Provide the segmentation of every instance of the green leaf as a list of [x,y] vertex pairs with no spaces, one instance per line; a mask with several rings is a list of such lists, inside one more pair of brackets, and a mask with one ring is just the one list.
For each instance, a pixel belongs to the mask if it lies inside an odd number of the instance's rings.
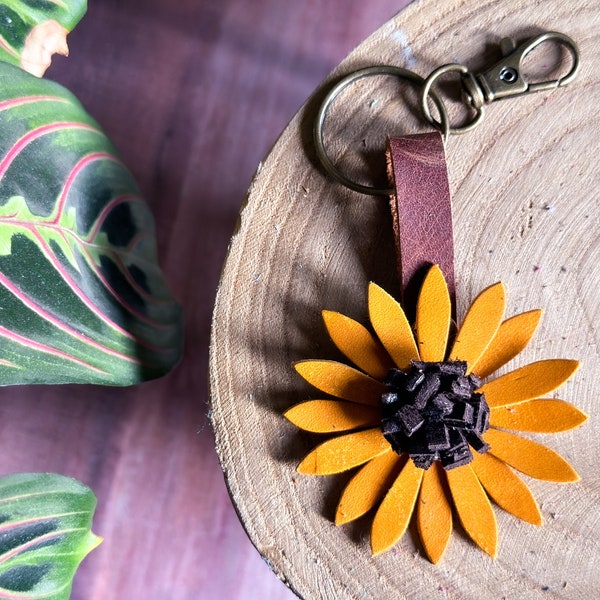
[[42,76],[49,65],[53,53],[68,54],[66,36],[76,25],[87,11],[87,0],[2,0],[0,4],[0,61],[17,65],[38,76]]
[[132,176],[97,123],[85,111],[71,93],[55,83],[34,77],[17,68],[0,62],[0,384],[43,383],[92,383],[128,385],[165,374],[180,360],[182,345],[182,310],[170,294],[158,265],[153,217]]
[[0,599],[60,600],[69,598],[74,574],[83,558],[103,540],[91,533],[91,522],[97,500],[91,490],[76,480],[56,474],[16,474],[0,478]]

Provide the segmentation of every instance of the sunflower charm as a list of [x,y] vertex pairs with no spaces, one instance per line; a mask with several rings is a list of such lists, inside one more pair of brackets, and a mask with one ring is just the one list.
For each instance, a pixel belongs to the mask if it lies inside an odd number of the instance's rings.
[[368,297],[369,318],[376,337],[359,323],[339,313],[323,311],[324,322],[335,345],[358,369],[336,361],[310,360],[295,363],[296,370],[307,382],[336,399],[309,400],[289,409],[284,416],[299,428],[315,433],[349,432],[319,444],[298,466],[300,474],[328,475],[360,467],[343,491],[336,512],[335,524],[346,524],[376,508],[371,531],[371,551],[376,555],[393,547],[403,535],[414,513],[424,551],[434,564],[442,558],[450,539],[454,509],[467,535],[490,556],[497,555],[497,523],[490,499],[510,514],[538,526],[543,520],[536,500],[514,469],[534,478],[556,482],[576,482],[580,477],[562,457],[545,446],[505,430],[555,434],[583,424],[587,416],[566,401],[546,397],[569,379],[579,367],[577,360],[551,359],[532,363],[493,379],[487,378],[526,348],[539,322],[541,310],[526,311],[504,321],[505,291],[501,282],[489,287],[474,300],[455,336],[451,336],[451,301],[441,268],[433,265],[426,276],[418,298],[414,333],[400,304],[376,284],[370,283]]

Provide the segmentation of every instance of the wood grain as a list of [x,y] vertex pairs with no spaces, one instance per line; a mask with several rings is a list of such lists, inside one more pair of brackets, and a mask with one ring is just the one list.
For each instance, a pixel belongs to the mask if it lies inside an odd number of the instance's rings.
[[[597,468],[598,432],[599,343],[597,290],[600,284],[597,191],[600,169],[597,157],[600,128],[596,98],[600,72],[599,3],[497,1],[421,0],[407,7],[350,54],[292,120],[254,178],[233,239],[219,289],[213,321],[210,362],[212,418],[219,455],[233,500],[252,541],[275,571],[303,598],[569,598],[595,597],[600,589],[600,479]],[[297,475],[295,465],[320,438],[300,432],[282,418],[282,411],[315,393],[293,373],[291,362],[306,358],[338,358],[319,317],[322,308],[339,311],[366,322],[366,284],[370,279],[396,292],[390,218],[385,202],[349,191],[324,176],[315,161],[310,133],[317,106],[330,83],[358,67],[385,63],[407,66],[423,75],[442,62],[458,61],[476,70],[498,57],[494,45],[505,35],[527,37],[545,30],[561,30],[579,42],[583,58],[581,74],[568,88],[496,103],[489,107],[483,124],[469,135],[451,139],[447,148],[453,202],[459,318],[479,291],[500,278],[508,287],[508,314],[543,306],[544,319],[534,341],[513,364],[518,365],[549,357],[577,358],[583,370],[559,392],[590,415],[590,421],[577,431],[541,438],[575,464],[583,481],[570,487],[528,480],[542,507],[545,525],[537,529],[498,510],[500,555],[492,561],[457,531],[442,565],[428,564],[413,532],[394,551],[372,559],[368,544],[369,519],[337,529],[333,523],[336,502],[347,476],[318,478]],[[410,91],[398,98],[398,83],[383,79],[359,82],[332,109],[326,138],[340,166],[364,181],[374,181],[373,172],[382,171],[385,135],[422,130]]]
[[156,216],[161,265],[186,314],[186,348],[183,363],[167,378],[128,389],[50,386],[3,389],[0,405],[3,473],[23,471],[53,471],[77,477],[94,489],[99,501],[94,529],[106,541],[84,561],[75,579],[72,600],[280,600],[294,596],[270,571],[246,537],[227,494],[207,416],[207,357],[210,321],[219,274],[239,208],[254,170],[299,106],[333,67],[364,38],[393,15],[399,6],[386,0],[363,0],[292,2],[253,0],[251,12],[247,0],[92,0],[84,20],[69,37],[70,58],[57,58],[47,75],[71,89],[106,130],[136,177]]

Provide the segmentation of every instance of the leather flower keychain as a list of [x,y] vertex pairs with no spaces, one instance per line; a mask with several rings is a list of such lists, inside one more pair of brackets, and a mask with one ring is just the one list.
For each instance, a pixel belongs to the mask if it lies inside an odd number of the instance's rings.
[[[519,433],[557,433],[577,427],[588,418],[572,404],[550,396],[578,370],[578,361],[565,359],[544,359],[495,375],[528,345],[540,321],[541,310],[531,310],[506,318],[506,290],[501,282],[487,287],[472,302],[465,316],[456,321],[452,216],[443,137],[470,129],[481,121],[484,103],[509,96],[563,86],[571,81],[578,70],[578,51],[573,41],[560,33],[545,33],[516,48],[512,41],[502,41],[505,58],[486,73],[475,76],[459,64],[442,66],[425,79],[398,67],[370,67],[347,76],[331,90],[319,112],[314,133],[318,156],[328,172],[346,186],[363,193],[390,196],[402,294],[400,302],[374,283],[369,284],[367,300],[370,323],[366,326],[342,314],[327,310],[322,313],[329,336],[348,362],[306,359],[295,364],[297,373],[327,397],[302,402],[284,413],[300,429],[320,434],[337,434],[316,446],[300,463],[298,472],[311,475],[329,475],[356,469],[340,497],[334,521],[340,526],[373,511],[370,546],[375,555],[395,546],[414,518],[425,553],[434,564],[441,559],[450,541],[455,516],[473,542],[493,557],[497,552],[498,538],[496,518],[491,502],[526,522],[541,526],[541,511],[528,486],[515,471],[545,481],[568,483],[580,479],[573,467],[555,451]],[[393,138],[388,141],[388,166],[393,189],[374,189],[352,182],[336,168],[324,149],[322,128],[330,103],[344,89],[360,78],[389,73],[420,85],[423,114],[440,132]],[[567,76],[548,82],[526,84],[521,73],[522,59],[543,42],[555,42],[569,51],[574,62]],[[451,71],[459,71],[468,100],[477,113],[473,121],[464,128],[451,128],[444,105],[432,87],[439,77]],[[440,113],[439,123],[430,113],[430,99]]]

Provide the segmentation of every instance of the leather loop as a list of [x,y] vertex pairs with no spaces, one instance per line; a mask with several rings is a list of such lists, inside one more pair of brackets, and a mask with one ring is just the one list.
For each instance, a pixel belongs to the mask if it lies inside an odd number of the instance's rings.
[[439,264],[447,282],[454,314],[455,305],[454,255],[451,201],[443,141],[440,132],[389,138],[387,146],[388,170],[394,193],[390,202],[392,211],[403,306],[407,315],[414,316],[418,291],[429,267],[433,264]]

